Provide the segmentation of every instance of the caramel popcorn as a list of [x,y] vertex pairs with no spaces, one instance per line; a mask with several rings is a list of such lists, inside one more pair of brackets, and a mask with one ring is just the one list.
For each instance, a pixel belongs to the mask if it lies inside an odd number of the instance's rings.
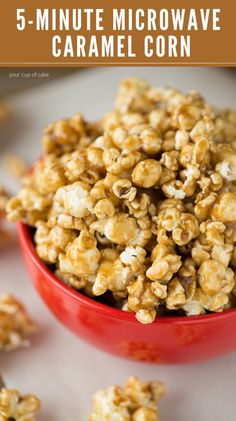
[[29,344],[27,337],[35,331],[36,326],[32,320],[29,317],[25,309],[22,304],[10,295],[7,294],[0,297],[0,351],[10,351]]
[[97,391],[93,398],[93,410],[91,414],[88,418],[88,421],[111,421],[114,419],[121,421],[158,421],[160,420],[158,407],[157,406],[159,400],[166,392],[164,385],[160,382],[156,381],[148,382],[141,382],[137,377],[129,377],[127,381],[123,387],[116,386],[112,386],[106,389]]
[[7,105],[5,103],[1,102],[0,103],[0,122],[4,121],[8,116],[9,114],[9,109]]
[[197,315],[212,311],[222,311],[236,305],[235,271],[236,265],[236,123],[235,112],[231,110],[220,110],[208,104],[201,95],[193,91],[186,94],[170,88],[155,88],[140,79],[131,78],[121,82],[114,108],[95,124],[87,122],[80,112],[68,119],[58,121],[47,127],[43,136],[43,154],[28,176],[24,176],[21,191],[7,203],[8,220],[13,221],[23,221],[35,229],[34,240],[37,254],[54,272],[61,281],[84,294],[104,300],[109,297],[117,308],[133,312],[141,323],[152,323],[159,314]]
[[22,397],[17,390],[11,389],[4,387],[0,388],[0,417],[1,421],[21,421],[25,420],[30,421],[36,421],[35,415],[36,416],[40,408],[40,402],[38,398],[33,395],[29,394]]
[[146,160],[139,162],[135,167],[132,173],[132,179],[133,183],[139,187],[149,188],[155,186],[161,178],[162,168],[160,163],[153,159],[146,159]]
[[8,237],[8,233],[4,226],[5,220],[5,211],[6,205],[9,199],[9,197],[7,193],[1,184],[0,185],[0,247],[2,247],[3,246],[5,241]]

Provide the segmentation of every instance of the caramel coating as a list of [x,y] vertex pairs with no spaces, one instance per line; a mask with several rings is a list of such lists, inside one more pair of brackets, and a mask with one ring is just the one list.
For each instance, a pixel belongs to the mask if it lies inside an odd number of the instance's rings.
[[13,420],[18,421],[22,421],[23,419],[31,421],[36,421],[36,416],[40,408],[41,404],[40,400],[35,396],[31,394],[21,396],[19,392],[16,390],[3,387],[0,390],[0,419],[3,421],[9,421]]
[[200,314],[211,311],[221,311],[235,305],[236,231],[236,112],[232,110],[219,110],[208,104],[201,95],[194,91],[186,94],[170,88],[157,88],[138,78],[130,78],[123,81],[119,87],[114,109],[109,112],[95,124],[87,122],[80,113],[50,125],[45,131],[43,137],[43,154],[30,175],[24,178],[21,191],[7,203],[8,220],[23,221],[36,229],[34,239],[37,253],[44,262],[53,265],[56,274],[63,282],[91,296],[100,296],[109,292],[117,306],[125,311],[135,312],[137,320],[142,323],[151,323],[159,313],[172,312],[189,315]]
[[114,419],[122,421],[160,421],[158,406],[157,405],[159,400],[166,392],[163,384],[157,381],[147,382],[141,382],[137,377],[129,377],[127,381],[123,387],[116,386],[112,386],[106,389],[97,391],[93,397],[93,409],[91,414],[88,418],[88,421],[111,421]]

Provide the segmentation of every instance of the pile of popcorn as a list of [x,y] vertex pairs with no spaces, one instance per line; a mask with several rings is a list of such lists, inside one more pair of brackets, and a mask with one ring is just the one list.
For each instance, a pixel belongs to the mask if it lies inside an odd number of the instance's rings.
[[35,229],[34,238],[37,254],[55,273],[57,277],[70,286],[92,297],[112,295],[116,307],[135,313],[141,323],[152,323],[157,314],[199,315],[208,312],[219,312],[235,306],[236,229],[236,112],[231,110],[220,110],[211,106],[196,92],[184,93],[168,88],[154,88],[141,79],[132,78],[123,81],[119,88],[114,109],[95,124],[87,122],[81,114],[51,124],[44,132],[42,158],[35,164],[31,174],[23,179],[23,185],[17,196],[11,199],[7,206],[9,221],[23,221]]
[[159,412],[157,407],[157,403],[161,397],[165,394],[165,388],[163,384],[156,381],[142,383],[137,377],[129,377],[123,388],[116,386],[112,386],[105,390],[101,390],[96,393],[93,398],[93,411],[87,421],[110,421],[114,420],[121,421],[160,421]]
[[20,347],[29,345],[28,336],[35,331],[36,327],[35,323],[31,320],[24,307],[21,303],[12,296],[8,294],[5,294],[0,297],[0,351],[11,351]]

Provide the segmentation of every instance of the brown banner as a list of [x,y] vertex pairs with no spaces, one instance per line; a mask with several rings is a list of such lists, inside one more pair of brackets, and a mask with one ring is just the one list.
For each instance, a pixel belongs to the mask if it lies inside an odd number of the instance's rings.
[[136,65],[183,65],[236,66],[236,46],[235,42],[236,28],[235,22],[236,10],[236,2],[232,0],[123,0],[116,1],[110,0],[42,0],[11,0],[7,2],[1,2],[0,11],[0,67],[28,66],[69,66]]

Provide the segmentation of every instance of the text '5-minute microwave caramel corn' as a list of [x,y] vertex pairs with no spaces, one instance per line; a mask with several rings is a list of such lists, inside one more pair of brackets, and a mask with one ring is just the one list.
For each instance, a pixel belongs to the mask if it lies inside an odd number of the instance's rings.
[[11,199],[7,207],[9,221],[23,221],[35,228],[34,240],[38,256],[55,271],[56,276],[72,287],[92,297],[112,295],[114,305],[126,311],[134,312],[141,323],[152,323],[158,314],[178,314],[196,315],[222,311],[235,305],[236,229],[236,112],[232,110],[220,110],[210,106],[196,91],[187,94],[168,88],[153,88],[143,80],[132,78],[123,81],[119,87],[114,110],[108,113],[96,124],[86,122],[80,113],[69,119],[59,121],[46,128],[43,137],[43,154],[30,175],[23,180],[23,185],[17,196]]

